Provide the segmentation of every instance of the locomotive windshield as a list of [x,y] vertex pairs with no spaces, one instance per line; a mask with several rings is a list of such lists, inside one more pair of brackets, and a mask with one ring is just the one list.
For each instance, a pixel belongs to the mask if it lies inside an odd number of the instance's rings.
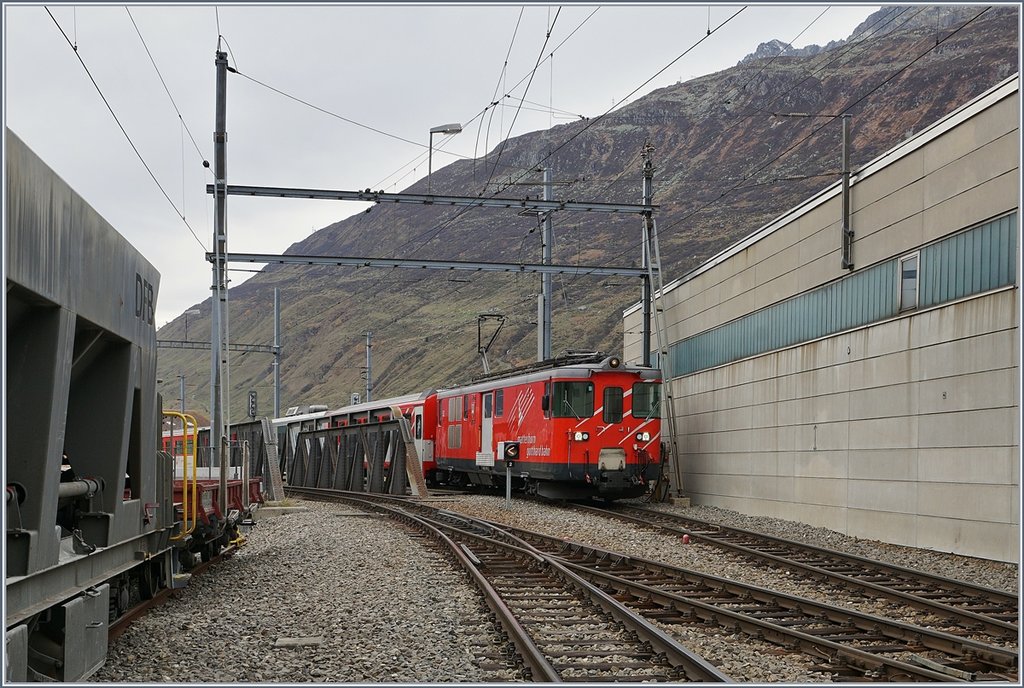
[[552,412],[554,417],[564,417],[581,419],[591,417],[594,411],[594,385],[590,382],[555,382],[553,386]]
[[649,419],[659,414],[660,394],[660,383],[637,383],[633,385],[633,407],[632,414],[634,418]]

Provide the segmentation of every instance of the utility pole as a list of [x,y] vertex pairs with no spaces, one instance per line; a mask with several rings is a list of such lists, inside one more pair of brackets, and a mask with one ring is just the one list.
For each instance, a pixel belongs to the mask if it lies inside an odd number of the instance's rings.
[[280,345],[280,292],[279,288],[275,287],[274,292],[274,360],[273,364],[274,372],[274,404],[273,408],[274,418],[280,418],[280,360],[281,356]]
[[[543,306],[541,338],[541,350],[539,360],[549,360],[552,356],[552,275],[548,273],[542,273],[542,292]],[[551,212],[547,212],[544,216],[542,243],[542,264],[550,265],[552,261],[552,254],[553,234]],[[545,167],[543,171],[544,175],[544,201],[553,201],[552,174],[551,167]]]
[[854,266],[852,254],[852,246],[854,233],[850,226],[850,127],[851,115],[844,113],[841,117],[842,121],[842,260],[841,265],[842,269],[852,270]]
[[219,467],[220,483],[219,506],[223,514],[227,514],[227,471],[222,460],[222,444],[226,439],[223,416],[221,380],[222,348],[222,310],[224,306],[226,290],[226,264],[227,242],[226,211],[227,184],[226,171],[226,94],[227,54],[218,48],[215,59],[216,73],[216,94],[214,147],[214,183],[215,209],[213,247],[215,252],[212,273],[211,362],[211,402],[210,465]]
[[[642,366],[651,366],[651,331],[652,287],[650,278],[646,274],[643,278],[643,290],[642,294],[643,310],[642,337]],[[652,217],[650,213],[643,213],[642,267],[646,270],[650,265],[651,256],[650,251]],[[643,172],[643,183],[642,188],[643,204],[649,205],[652,200],[653,163],[649,155],[645,157]]]
[[372,332],[367,330],[366,335],[366,376],[365,397],[365,401],[368,402],[372,400],[372,367],[371,342]]
[[185,397],[185,374],[181,374],[178,376],[180,384],[180,411],[183,416],[186,410]]

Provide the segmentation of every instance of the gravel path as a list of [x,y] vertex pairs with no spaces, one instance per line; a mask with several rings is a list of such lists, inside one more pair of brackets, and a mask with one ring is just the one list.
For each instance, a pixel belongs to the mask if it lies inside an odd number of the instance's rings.
[[[479,666],[479,651],[500,653],[505,649],[475,588],[426,542],[375,516],[361,516],[344,506],[306,502],[304,512],[260,520],[239,552],[195,580],[164,605],[133,624],[111,647],[105,666],[91,679],[98,682],[360,682],[403,683],[496,682],[520,680],[512,671],[488,671]],[[468,495],[430,500],[433,506],[575,540],[840,605],[920,623],[929,621],[902,608],[805,583],[794,574],[751,564],[708,544],[682,544],[678,539],[605,519],[526,501],[514,501],[508,509],[503,497]],[[717,508],[661,506],[707,520],[782,535],[1004,589],[1016,590],[1017,566],[865,541],[791,522],[749,517]],[[665,629],[702,654],[736,681],[764,683],[828,682],[831,676],[812,671],[811,661],[767,643],[712,627],[665,625]],[[279,648],[288,638],[312,644]]]
[[[501,680],[476,666],[473,646],[484,645],[499,653],[502,649],[475,588],[436,552],[384,519],[351,515],[350,508],[306,502],[307,511],[260,520],[239,552],[195,579],[173,599],[136,622],[111,646],[105,666],[93,677],[93,681],[183,682],[475,682]],[[277,642],[288,639],[313,639],[314,644],[295,647],[276,647]]]

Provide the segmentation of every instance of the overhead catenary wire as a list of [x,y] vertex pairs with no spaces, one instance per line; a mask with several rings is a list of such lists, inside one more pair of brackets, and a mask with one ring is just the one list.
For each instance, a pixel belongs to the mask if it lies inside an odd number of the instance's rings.
[[[688,220],[697,214],[718,203],[732,192],[739,189],[741,185],[768,167],[789,154],[803,143],[826,127],[834,123],[839,118],[833,116],[826,122],[799,139],[773,158],[762,164],[739,180],[736,184],[722,192],[715,198],[706,202],[667,226],[659,228],[659,233],[664,233]],[[839,110],[846,112],[858,105],[912,66],[969,25],[990,9],[991,5],[982,10],[951,32],[937,44],[932,45],[857,98],[848,103]],[[610,257],[613,258],[620,257],[626,254],[626,250]],[[631,246],[628,250],[635,251],[642,243]]]
[[[747,175],[747,176],[742,179],[741,182],[749,179],[751,175]],[[877,90],[877,88],[881,88],[880,87],[885,84],[881,84],[877,86],[875,90]],[[864,96],[865,98],[869,96],[870,94],[870,92]],[[904,69],[905,69],[910,66],[909,64],[904,67]],[[782,154],[785,155],[788,151],[790,149],[786,149],[788,150]],[[782,156],[782,155],[779,156],[778,155],[776,159],[783,157]],[[755,174],[760,170],[755,170],[754,174]],[[717,199],[715,200],[719,200],[723,197],[721,196]],[[769,161],[768,165],[769,164],[772,162],[774,162],[774,159],[773,161]],[[895,78],[895,75],[894,75],[890,78]],[[804,140],[803,138],[801,141]],[[860,99],[863,100],[863,99],[864,98]],[[729,191],[725,192],[728,193],[728,192]],[[806,136],[805,139],[807,138]],[[724,193],[723,196],[725,195]]]
[[208,250],[184,216],[178,209],[157,178],[126,130],[90,71],[77,48],[57,21],[48,7],[43,7],[68,44],[72,49],[94,87],[134,152],[160,191],[190,232],[197,242],[203,248],[204,252]]
[[[665,66],[630,92],[622,102],[636,93],[685,56],[744,11],[747,7],[742,7],[720,24],[685,50]],[[454,215],[446,220],[438,227],[426,231],[408,240],[392,251],[393,255],[414,242],[419,241],[421,248],[435,238],[456,220],[476,206],[465,206],[457,210]],[[520,181],[528,172],[536,169],[555,154],[609,114],[616,107],[614,106],[598,117],[587,121],[584,127],[548,154],[538,163],[532,166],[515,180]],[[354,296],[382,283],[386,279],[382,277],[366,287],[356,291]],[[531,72],[519,82],[521,83],[535,73],[540,63],[540,60]],[[591,18],[594,13],[590,14],[587,19]],[[579,25],[573,32],[579,29]],[[543,55],[543,47],[540,54]]]
[[[180,121],[182,126],[192,142],[194,147],[202,162],[206,162],[208,158],[204,156],[182,115],[150,50],[129,8],[126,5],[125,9],[134,27],[156,73]],[[208,166],[206,166],[208,170],[212,173]]]

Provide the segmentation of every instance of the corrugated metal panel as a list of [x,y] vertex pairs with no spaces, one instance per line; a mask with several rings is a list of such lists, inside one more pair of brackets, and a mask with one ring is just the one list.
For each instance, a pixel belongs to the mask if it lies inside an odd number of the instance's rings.
[[[674,370],[681,375],[778,349],[893,317],[898,313],[899,259],[895,258],[825,286],[776,304],[675,344],[671,348]],[[1016,215],[1012,214],[922,248],[918,265],[918,307],[927,307],[1010,284],[1016,273]]]
[[1009,215],[926,247],[921,250],[921,265],[919,281],[919,307],[926,307],[961,298],[1013,283],[1016,269],[1016,215]]

